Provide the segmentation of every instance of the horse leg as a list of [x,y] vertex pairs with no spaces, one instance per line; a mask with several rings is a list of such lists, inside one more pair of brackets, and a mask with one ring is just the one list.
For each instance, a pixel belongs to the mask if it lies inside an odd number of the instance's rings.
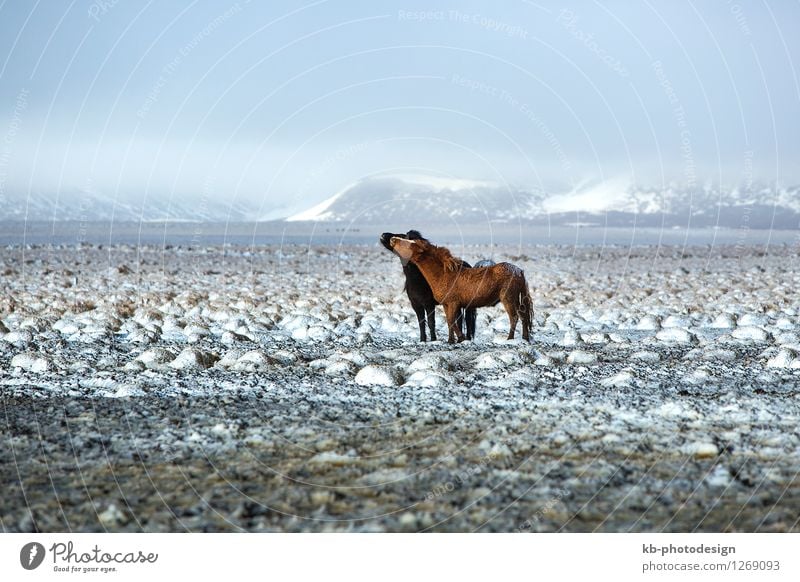
[[456,324],[459,330],[464,331],[464,310],[460,308],[459,308],[456,315]]
[[431,341],[436,341],[435,318],[435,305],[432,305],[426,308],[427,314],[427,319],[430,336]]
[[507,339],[514,339],[515,335],[515,330],[519,316],[518,312],[517,307],[512,299],[508,297],[503,297],[502,301],[508,315],[510,323],[510,331]]
[[476,308],[470,307],[465,310],[465,317],[467,333],[467,339],[472,340],[475,338],[476,320]]
[[417,316],[420,333],[420,341],[423,342],[427,341],[425,329],[425,308],[421,305],[417,304],[412,306]]
[[463,341],[464,337],[462,331],[457,325],[457,317],[460,307],[456,304],[446,304],[444,307],[449,329],[448,342],[453,344],[456,337],[459,343]]
[[530,329],[533,315],[530,298],[526,292],[520,293],[522,331],[523,339],[526,341],[530,341]]

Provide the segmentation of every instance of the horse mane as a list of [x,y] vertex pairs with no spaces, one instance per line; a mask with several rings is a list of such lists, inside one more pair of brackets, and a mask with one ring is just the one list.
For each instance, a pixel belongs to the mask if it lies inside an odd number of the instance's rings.
[[430,241],[424,237],[419,231],[415,230],[410,230],[406,233],[405,238],[409,240],[420,240],[425,242],[430,243]]
[[460,260],[456,258],[451,254],[450,250],[445,247],[441,247],[430,244],[427,245],[427,251],[443,265],[446,271],[459,271],[462,265]]

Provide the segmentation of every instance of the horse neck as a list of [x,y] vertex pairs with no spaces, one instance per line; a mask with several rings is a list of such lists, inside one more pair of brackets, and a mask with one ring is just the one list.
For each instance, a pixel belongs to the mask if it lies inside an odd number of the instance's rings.
[[419,269],[432,288],[434,283],[447,277],[447,272],[443,263],[435,257],[428,253],[425,253],[415,259],[414,263]]

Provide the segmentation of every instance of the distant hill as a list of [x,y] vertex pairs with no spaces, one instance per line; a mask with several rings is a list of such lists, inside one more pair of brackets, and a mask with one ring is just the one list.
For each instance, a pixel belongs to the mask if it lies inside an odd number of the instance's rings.
[[748,188],[650,188],[633,185],[623,180],[587,181],[572,188],[553,183],[541,188],[525,188],[488,182],[415,175],[395,175],[368,178],[351,185],[322,202],[294,214],[276,209],[260,215],[257,204],[229,203],[224,200],[191,200],[152,196],[143,201],[108,197],[97,194],[76,193],[58,198],[45,194],[17,197],[7,194],[0,199],[0,221],[154,222],[158,221],[231,223],[256,221],[323,222],[366,225],[411,224],[418,225],[435,224],[518,223],[557,226],[592,225],[614,227],[650,227],[786,229],[795,230],[800,226],[800,185],[780,188],[758,185]]
[[231,205],[223,201],[203,200],[187,200],[171,199],[165,196],[152,196],[144,201],[110,197],[99,194],[73,193],[61,197],[40,193],[36,193],[29,196],[19,196],[7,195],[0,200],[0,220],[11,221],[71,221],[84,222],[113,221],[117,222],[162,221],[236,222],[252,220],[255,215],[255,209],[239,204]]
[[432,178],[425,176],[387,176],[359,181],[319,204],[285,219],[290,222],[301,221],[344,222],[362,224],[420,224],[431,223],[522,222],[556,225],[593,224],[605,226],[662,226],[796,229],[800,223],[800,186],[777,189],[762,186],[726,190],[670,187],[662,189],[638,187],[619,180],[584,183],[575,188],[526,189],[484,182]]

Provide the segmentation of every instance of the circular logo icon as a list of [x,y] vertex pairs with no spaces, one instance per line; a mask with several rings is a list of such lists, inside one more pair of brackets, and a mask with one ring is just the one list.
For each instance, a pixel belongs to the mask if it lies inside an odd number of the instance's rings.
[[45,557],[45,549],[42,544],[35,542],[30,542],[23,546],[20,552],[20,562],[23,568],[27,570],[33,570],[40,566]]

